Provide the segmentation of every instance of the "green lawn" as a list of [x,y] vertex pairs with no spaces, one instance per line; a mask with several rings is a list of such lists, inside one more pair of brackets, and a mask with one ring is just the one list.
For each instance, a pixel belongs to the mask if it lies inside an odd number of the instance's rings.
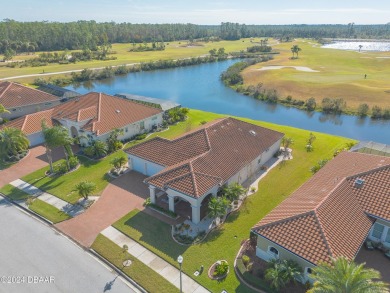
[[0,189],[1,194],[2,193],[10,199],[15,201],[22,200],[26,200],[29,196],[29,194],[9,184],[7,184]]
[[[271,170],[267,176],[260,181],[258,191],[249,197],[240,210],[229,217],[223,227],[209,234],[205,242],[200,244],[188,247],[176,244],[170,237],[170,227],[141,212],[133,211],[115,223],[115,227],[119,229],[169,262],[177,266],[176,260],[178,255],[182,254],[184,258],[183,269],[189,276],[193,276],[193,272],[203,265],[206,271],[216,260],[225,259],[232,265],[242,240],[248,238],[250,229],[255,224],[308,179],[311,175],[309,169],[320,159],[332,157],[335,150],[343,147],[353,140],[319,133],[315,133],[314,151],[309,153],[305,149],[306,141],[309,136],[309,131],[247,119],[243,120],[283,132],[294,139],[294,143],[292,147],[294,159],[286,162]],[[230,292],[251,292],[246,287],[240,284],[232,270],[226,279],[219,283],[208,278],[206,273],[195,279],[213,292],[220,292],[223,288]],[[159,135],[170,138],[197,127],[202,120],[210,121],[222,116],[195,110],[191,110],[189,119],[184,123],[174,126],[169,130]]]
[[34,172],[22,178],[21,179],[72,204],[76,203],[80,197],[77,192],[73,191],[74,187],[78,182],[85,181],[91,181],[96,183],[96,189],[93,195],[99,195],[107,185],[109,183],[110,177],[106,175],[107,171],[111,168],[110,161],[113,157],[122,154],[122,151],[112,154],[104,159],[98,161],[94,161],[81,156],[79,158],[81,165],[76,171],[57,177],[49,177],[45,176],[45,172],[50,169],[48,166]]
[[[243,71],[244,85],[256,85],[261,82],[264,88],[276,89],[281,98],[291,95],[294,99],[305,100],[311,97],[315,97],[318,105],[324,97],[336,98],[343,98],[347,103],[347,108],[354,110],[362,103],[367,103],[370,107],[377,105],[383,108],[389,107],[390,87],[387,79],[390,74],[390,59],[384,58],[389,56],[389,52],[360,52],[341,50],[320,48],[320,45],[313,40],[297,40],[293,42],[281,43],[272,47],[281,53],[274,56],[274,60],[252,66]],[[308,67],[319,72],[306,72],[288,68],[274,70],[258,71],[260,67],[271,65],[296,66]],[[299,58],[291,60],[292,54],[290,48],[296,44],[303,50],[299,53]],[[367,80],[363,77],[367,73]]]
[[[153,61],[171,59],[176,59],[200,56],[209,53],[209,50],[214,49],[225,48],[226,52],[238,51],[246,49],[250,44],[250,39],[241,39],[243,40],[231,41],[224,41],[203,43],[199,43],[201,46],[186,46],[187,42],[185,41],[179,41],[166,43],[166,49],[162,51],[134,52],[129,52],[129,50],[133,45],[129,43],[125,44],[113,44],[111,49],[117,53],[109,56],[116,56],[117,60],[109,60],[105,61],[101,60],[97,60],[67,64],[50,64],[46,66],[36,67],[11,68],[4,66],[0,66],[0,78],[15,76],[56,72],[67,71],[88,68],[95,68],[109,66]],[[24,60],[36,57],[33,55],[21,55],[14,58],[16,60]],[[31,82],[37,77],[33,78],[28,78],[18,79],[18,81]],[[36,55],[38,55],[43,52],[37,52]]]
[[67,220],[72,217],[67,214],[61,211],[55,207],[41,200],[37,199],[36,199],[29,205],[29,209],[33,211],[52,222],[54,224],[62,221]]
[[[98,235],[98,236],[92,245],[92,249],[93,249],[102,256],[115,266],[120,269],[127,275],[139,284],[149,292],[162,292],[167,293],[174,292],[178,292],[177,288],[147,266],[131,255],[127,253],[123,253],[121,248],[103,235]],[[132,264],[128,267],[123,268],[122,262],[128,259],[132,260]]]

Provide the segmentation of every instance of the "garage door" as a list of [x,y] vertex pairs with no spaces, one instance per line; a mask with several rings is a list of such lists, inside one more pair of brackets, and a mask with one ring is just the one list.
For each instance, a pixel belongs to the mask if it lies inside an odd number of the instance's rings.
[[132,158],[132,168],[133,170],[143,174],[146,175],[148,175],[145,172],[145,165],[146,161],[138,158]]

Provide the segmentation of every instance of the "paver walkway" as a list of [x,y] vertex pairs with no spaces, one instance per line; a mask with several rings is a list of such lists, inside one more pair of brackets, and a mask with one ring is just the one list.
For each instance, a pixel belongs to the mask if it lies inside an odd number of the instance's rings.
[[[180,270],[170,264],[158,256],[124,234],[118,230],[111,226],[109,226],[100,233],[121,247],[124,245],[128,245],[128,252],[139,260],[146,265],[152,269],[178,288],[180,288]],[[190,277],[183,273],[182,276],[182,284],[183,292],[190,293],[204,293],[209,292],[208,290],[196,282]]]
[[74,205],[67,202],[57,197],[45,192],[30,184],[20,179],[18,179],[9,183],[13,186],[24,191],[25,192],[51,205],[73,217],[77,216],[85,211],[84,207],[80,204],[76,204]]
[[86,247],[90,246],[101,231],[115,222],[134,209],[144,210],[143,204],[145,200],[149,195],[149,190],[143,180],[147,177],[137,172],[131,171],[112,181],[102,193],[98,201],[91,206],[86,212],[72,219],[56,224],[56,227],[76,241],[80,244]]

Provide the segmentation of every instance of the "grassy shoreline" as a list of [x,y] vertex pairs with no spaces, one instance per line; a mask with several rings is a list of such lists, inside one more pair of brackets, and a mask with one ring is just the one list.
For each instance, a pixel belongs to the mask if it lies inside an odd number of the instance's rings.
[[[372,108],[375,104],[383,109],[389,108],[390,89],[388,85],[388,77],[390,73],[390,52],[361,52],[321,48],[319,44],[313,40],[305,39],[292,42],[278,44],[272,47],[280,52],[279,56],[275,54],[274,59],[264,64],[259,64],[246,68],[242,73],[244,80],[244,87],[251,85],[255,86],[261,82],[264,89],[276,89],[279,96],[283,99],[289,95],[294,99],[305,101],[313,96],[316,100],[317,105],[321,105],[321,100],[326,97],[333,98],[343,98],[347,103],[346,114],[356,113],[358,106],[363,103],[367,103]],[[317,72],[302,71],[291,68],[286,68],[274,70],[258,70],[262,67],[271,65],[286,66],[298,66],[307,67]],[[295,44],[302,48],[298,59],[291,59],[292,55],[290,48]]]

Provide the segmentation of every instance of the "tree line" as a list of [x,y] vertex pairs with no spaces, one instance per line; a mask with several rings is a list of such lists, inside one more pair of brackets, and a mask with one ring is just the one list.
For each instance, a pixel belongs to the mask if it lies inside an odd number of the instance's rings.
[[0,54],[12,50],[17,54],[41,51],[85,49],[96,50],[98,46],[110,43],[125,43],[166,42],[178,40],[190,40],[215,41],[220,39],[227,40],[237,40],[241,38],[256,37],[272,37],[287,41],[297,37],[302,38],[352,38],[382,39],[390,38],[390,23],[381,25],[354,25],[354,23],[333,25],[249,25],[227,22],[216,25],[170,24],[141,24],[106,22],[100,24],[95,21],[80,21],[64,23],[43,21],[39,22],[22,22],[6,19],[0,22]]

